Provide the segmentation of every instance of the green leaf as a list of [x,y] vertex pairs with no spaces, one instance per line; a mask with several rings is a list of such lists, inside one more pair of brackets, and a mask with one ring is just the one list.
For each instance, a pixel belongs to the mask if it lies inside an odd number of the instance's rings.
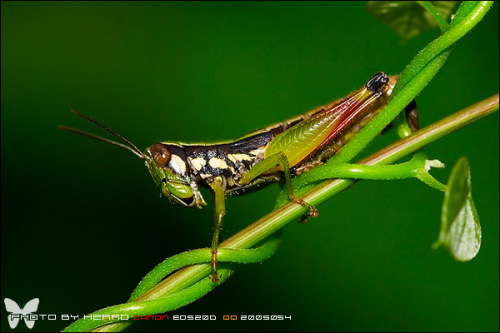
[[[369,1],[367,5],[367,10],[369,14],[392,28],[402,37],[406,39],[412,38],[430,29],[438,26],[436,19],[430,12],[424,9],[424,4],[420,4],[416,1]],[[457,1],[422,1],[420,2],[432,5],[435,9],[445,20],[449,18]]]
[[468,261],[474,258],[477,254],[480,248],[481,242],[481,229],[476,209],[471,194],[471,186],[470,169],[466,157],[462,157],[455,165],[450,175],[442,209],[441,224],[441,229],[438,241],[434,245],[434,247],[443,246],[448,249],[452,256],[459,261]]

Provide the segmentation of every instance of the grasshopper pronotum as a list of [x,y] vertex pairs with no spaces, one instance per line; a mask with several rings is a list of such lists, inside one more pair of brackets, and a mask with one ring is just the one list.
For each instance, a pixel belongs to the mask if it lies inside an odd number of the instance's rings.
[[[291,176],[305,172],[326,161],[337,152],[367,123],[386,105],[397,79],[380,72],[372,77],[363,87],[345,97],[301,115],[248,134],[237,140],[212,144],[189,144],[166,142],[157,142],[142,152],[129,141],[110,129],[87,116],[75,111],[76,114],[98,125],[117,137],[126,144],[120,143],[62,125],[62,129],[81,134],[128,149],[143,160],[155,183],[162,193],[174,203],[201,208],[206,203],[199,189],[199,185],[205,186],[211,189],[215,197],[215,228],[211,246],[213,275],[212,280],[217,283],[217,252],[222,221],[225,211],[225,196],[241,193],[246,189],[268,182],[278,181],[284,178],[290,200],[309,209],[309,215],[316,216],[317,210],[299,197],[295,196],[291,181]],[[418,127],[415,111],[408,119],[413,128]]]

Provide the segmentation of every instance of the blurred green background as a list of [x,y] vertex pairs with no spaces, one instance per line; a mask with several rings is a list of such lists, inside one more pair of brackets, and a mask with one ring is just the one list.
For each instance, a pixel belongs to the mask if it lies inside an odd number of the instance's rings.
[[[73,108],[91,116],[125,136],[142,149],[159,140],[194,142],[230,139],[309,110],[362,86],[377,70],[397,75],[418,51],[439,34],[437,28],[405,43],[391,30],[368,15],[364,3],[292,3],[65,2],[1,2],[1,249],[1,293],[22,305],[34,297],[40,298],[39,313],[82,314],[125,301],[140,279],[162,259],[185,250],[209,246],[212,234],[212,205],[202,210],[174,206],[161,199],[141,161],[129,152],[57,129],[60,123],[104,135],[102,130],[68,112]],[[226,284],[200,300],[171,314],[280,314],[293,316],[289,322],[143,322],[132,326],[131,331],[199,330],[220,331],[284,330],[331,331],[436,331],[499,331],[499,125],[498,112],[425,148],[431,158],[441,159],[448,167],[433,173],[444,183],[458,157],[468,155],[472,170],[473,193],[483,230],[483,244],[477,258],[468,263],[457,263],[443,250],[432,251],[431,244],[438,238],[442,194],[414,180],[387,182],[364,181],[319,207],[320,215],[305,225],[294,223],[285,228],[282,246],[271,259],[260,264],[243,265]],[[417,99],[422,127],[499,92],[499,16],[497,4],[483,21],[458,43],[444,68]],[[276,184],[251,194],[228,199],[224,237],[228,237],[270,211],[280,187]],[[381,136],[363,154],[376,151],[397,138],[393,131]],[[33,331],[60,330],[69,323],[59,321],[37,322]],[[8,331],[5,308],[2,304],[1,330]],[[212,200],[208,191],[204,191],[205,199]],[[24,322],[16,330],[25,330]]]

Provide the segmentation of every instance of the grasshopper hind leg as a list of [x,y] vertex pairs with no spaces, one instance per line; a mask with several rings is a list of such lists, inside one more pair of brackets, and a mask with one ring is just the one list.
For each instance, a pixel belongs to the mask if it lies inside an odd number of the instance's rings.
[[313,217],[317,217],[318,213],[317,209],[311,205],[301,198],[295,195],[292,186],[290,169],[288,159],[284,152],[279,152],[264,159],[258,163],[245,173],[244,173],[239,181],[239,185],[245,185],[249,183],[254,179],[279,165],[283,165],[283,170],[284,170],[286,186],[289,199],[299,205],[303,206],[309,210],[309,215]]
[[[406,121],[412,133],[417,131],[420,129],[418,111],[417,107],[416,102],[417,101],[413,100],[404,108],[404,115],[398,116],[405,120],[399,120],[400,121]],[[398,121],[397,117],[396,119],[388,125],[382,130],[381,134],[384,134],[391,129],[396,125],[397,127]]]
[[412,132],[414,132],[418,131],[420,127],[419,124],[419,120],[417,107],[416,102],[415,100],[411,100],[413,101],[405,107],[405,110],[406,120]]

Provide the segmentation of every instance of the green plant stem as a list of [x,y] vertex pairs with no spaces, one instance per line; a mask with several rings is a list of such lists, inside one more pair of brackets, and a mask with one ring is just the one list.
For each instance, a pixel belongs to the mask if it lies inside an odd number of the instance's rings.
[[[206,263],[211,261],[211,251],[208,249],[198,249],[181,253],[172,257],[168,258],[163,262],[159,264],[143,278],[130,297],[128,302],[132,302],[150,290],[166,276],[179,269],[189,265],[201,263]],[[273,255],[275,251],[280,245],[282,230],[270,236],[262,246],[248,250],[249,249],[234,249],[222,248],[218,249],[218,263],[226,262],[239,263],[256,263],[267,259]]]
[[[173,274],[136,299],[136,302],[123,304],[112,307],[115,311],[125,310],[137,315],[146,309],[154,308],[154,313],[160,313],[174,309],[187,304],[201,297],[224,281],[232,272],[234,268],[220,268],[221,278],[218,284],[213,284],[207,276],[212,272],[209,264],[198,264],[183,269]],[[432,142],[488,115],[498,111],[499,97],[497,94],[491,97],[443,119],[417,132],[412,136],[398,141],[393,144],[361,161],[360,164],[377,165],[392,163]],[[221,244],[221,248],[244,249],[249,248],[262,241],[305,213],[306,209],[293,203],[289,203],[270,213],[225,241]],[[339,179],[321,183],[302,197],[309,203],[317,205],[352,185],[354,180]],[[79,320],[68,327],[64,331],[88,331],[96,326],[95,321],[83,321]],[[97,328],[96,331],[120,331],[132,323],[130,322],[119,322]],[[109,308],[100,310],[95,313],[109,313]]]
[[392,94],[397,95],[406,85],[409,82],[428,64],[441,53],[452,45],[459,39],[472,29],[476,24],[480,22],[492,5],[494,1],[463,1],[445,33],[437,38],[421,51],[417,55],[408,65],[403,72]]
[[[428,1],[416,1],[421,6],[433,17],[440,28],[442,34],[448,29],[448,24],[446,21],[432,4]],[[394,119],[393,123],[394,123],[399,137],[402,138],[406,137],[412,134],[412,130],[406,120],[405,114],[401,111],[398,116]]]
[[381,132],[426,86],[444,64],[451,51],[449,47],[473,28],[484,16],[492,5],[492,1],[472,2],[464,1],[460,6],[454,18],[445,32],[429,44],[421,51],[417,55],[404,70],[395,87],[392,93],[392,97],[388,105],[337,154],[331,158],[328,163],[345,162],[349,162]]
[[451,51],[448,48],[467,33],[481,20],[492,5],[492,1],[474,2],[463,1],[448,29],[440,36],[430,43],[421,51],[417,55],[404,70],[393,91],[391,100],[383,110],[342,149],[339,153],[332,157],[328,163],[343,162],[349,162],[393,120],[426,86],[444,64]]
[[418,177],[419,172],[427,167],[426,158],[425,154],[420,154],[414,156],[411,160],[400,164],[378,166],[370,165],[343,163],[339,163],[327,168],[322,168],[322,172],[313,174],[313,177],[308,177],[308,181],[311,183],[339,178],[343,178],[379,180],[392,180],[405,179],[414,177]]

